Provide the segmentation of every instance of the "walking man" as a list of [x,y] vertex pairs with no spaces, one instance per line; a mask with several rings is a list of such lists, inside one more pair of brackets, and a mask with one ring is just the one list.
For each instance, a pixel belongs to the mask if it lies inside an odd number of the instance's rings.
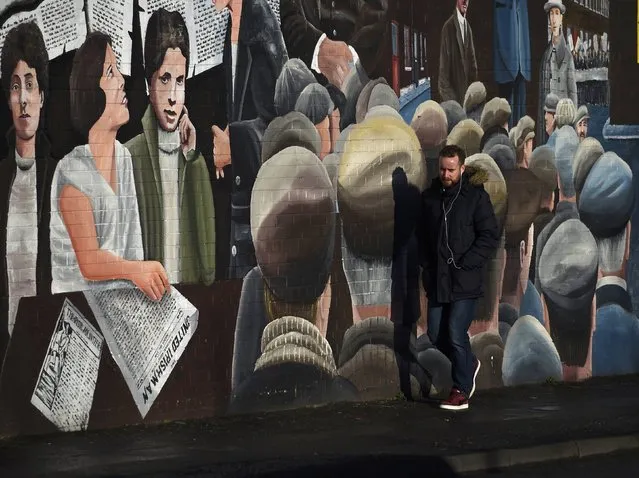
[[498,245],[499,229],[489,197],[483,186],[488,177],[487,173],[476,166],[465,166],[465,152],[457,145],[447,145],[439,154],[439,176],[422,195],[422,215],[419,226],[420,255],[423,272],[423,283],[428,299],[427,323],[429,340],[450,359],[452,366],[452,379],[453,385],[449,398],[441,403],[440,408],[452,410],[467,409],[475,388],[475,381],[481,362],[472,354],[468,332],[469,327],[474,318],[477,299],[482,296],[483,268]]

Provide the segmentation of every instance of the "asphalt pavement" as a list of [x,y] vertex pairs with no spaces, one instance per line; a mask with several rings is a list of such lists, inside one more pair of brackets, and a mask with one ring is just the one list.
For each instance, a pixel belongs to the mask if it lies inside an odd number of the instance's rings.
[[503,468],[524,463],[614,452],[621,446],[639,448],[639,375],[596,379],[574,384],[550,384],[479,391],[473,399],[469,411],[448,412],[437,409],[433,404],[399,400],[380,402],[334,404],[322,407],[249,415],[224,416],[203,420],[90,432],[14,438],[0,441],[0,476],[17,477],[66,476],[172,477],[177,476],[305,476],[389,476],[458,476],[470,471]]
[[462,475],[466,478],[569,478],[575,477],[584,478],[605,478],[606,476],[631,478],[639,475],[639,453],[635,450],[618,453],[615,453],[579,459],[562,460],[497,470],[490,470]]

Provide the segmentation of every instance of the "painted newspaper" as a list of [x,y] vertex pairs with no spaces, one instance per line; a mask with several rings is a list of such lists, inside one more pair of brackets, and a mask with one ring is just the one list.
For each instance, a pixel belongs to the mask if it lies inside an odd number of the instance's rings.
[[160,301],[156,302],[149,299],[138,289],[97,290],[85,291],[85,296],[94,314],[112,355],[123,375],[143,419],[153,404],[195,332],[198,322],[199,311],[173,286],[170,292],[166,293]]
[[62,310],[55,326],[31,400],[32,404],[61,431],[79,431],[87,428],[97,380],[103,341],[103,337],[87,320],[68,299],[65,299]]

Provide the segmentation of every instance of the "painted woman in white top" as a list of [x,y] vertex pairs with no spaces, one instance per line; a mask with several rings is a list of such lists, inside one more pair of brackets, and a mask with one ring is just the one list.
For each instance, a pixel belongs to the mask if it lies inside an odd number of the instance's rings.
[[118,69],[110,38],[103,33],[95,32],[88,35],[84,43],[76,53],[70,78],[70,107],[73,126],[88,139],[88,144],[76,147],[59,162],[52,181],[51,198],[51,228],[52,294],[98,288],[124,288],[133,285],[142,290],[152,300],[159,300],[170,287],[166,272],[161,264],[155,261],[144,261],[139,214],[130,153],[116,138],[118,129],[129,121],[129,115],[123,77]]

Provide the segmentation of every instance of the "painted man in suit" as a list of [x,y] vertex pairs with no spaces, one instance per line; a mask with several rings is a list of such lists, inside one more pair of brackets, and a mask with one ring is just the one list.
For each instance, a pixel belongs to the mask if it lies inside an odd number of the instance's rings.
[[566,98],[571,99],[574,105],[578,105],[577,90],[574,60],[564,36],[563,29],[563,15],[567,12],[562,0],[545,2],[544,8],[549,20],[549,24],[551,28],[551,39],[544,53],[540,69],[539,95],[540,103],[538,110],[537,131],[536,138],[544,138],[543,129],[544,110],[542,102],[550,92],[556,94],[559,99]]
[[512,108],[511,126],[517,123],[519,119],[526,114],[526,81],[531,81],[530,38],[528,15],[528,0],[494,0],[494,68],[495,80],[499,85],[500,91],[498,95],[507,99]]
[[283,66],[288,59],[283,37],[276,16],[266,0],[213,0],[216,10],[228,7],[231,12],[224,51],[224,63],[226,72],[227,108],[228,127],[224,130],[216,126],[212,127],[216,176],[230,182],[231,201],[230,257],[228,278],[243,278],[256,264],[250,229],[250,204],[251,190],[261,163],[261,139],[268,125],[276,115],[274,100],[275,85]]
[[477,80],[477,65],[472,30],[466,17],[469,0],[456,0],[455,12],[443,25],[441,36],[440,53],[440,63],[438,83],[438,88],[441,101],[453,100],[460,104],[464,104],[464,97],[469,85]]
[[40,128],[41,113],[48,91],[48,56],[42,34],[34,22],[16,26],[7,33],[2,50],[1,66],[2,84],[12,117],[13,127],[7,132],[8,155],[0,164],[0,230],[4,236],[0,242],[0,366],[16,319],[20,297],[50,295],[51,279],[50,254],[49,246],[50,187],[55,165],[50,159],[48,141]]
[[280,6],[282,23],[282,31],[290,57],[303,59],[306,65],[320,76],[320,83],[324,84],[328,81],[339,88],[355,62],[359,61],[371,78],[381,76],[379,69],[386,37],[388,2],[366,1],[354,2],[347,0],[281,0]]
[[126,143],[132,158],[142,233],[145,259],[160,261],[168,272],[170,283],[212,283],[215,276],[215,214],[209,173],[203,156],[195,150],[196,134],[185,107],[185,83],[189,57],[189,37],[185,22],[179,13],[159,9],[150,17],[145,38],[145,73],[149,91],[149,105],[142,119],[143,132]]

